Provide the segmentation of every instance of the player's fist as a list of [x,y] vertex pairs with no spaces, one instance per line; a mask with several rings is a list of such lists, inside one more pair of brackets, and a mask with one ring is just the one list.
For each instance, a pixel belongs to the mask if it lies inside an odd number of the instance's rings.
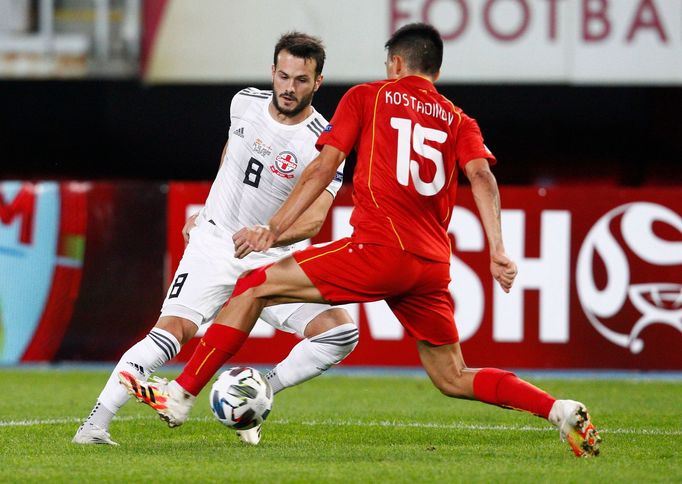
[[491,254],[491,273],[494,279],[499,283],[501,288],[508,294],[518,273],[516,265],[502,250]]
[[197,213],[188,218],[182,230],[182,233],[185,243],[188,244],[190,235],[189,234],[192,228],[196,227],[196,220],[199,214]]

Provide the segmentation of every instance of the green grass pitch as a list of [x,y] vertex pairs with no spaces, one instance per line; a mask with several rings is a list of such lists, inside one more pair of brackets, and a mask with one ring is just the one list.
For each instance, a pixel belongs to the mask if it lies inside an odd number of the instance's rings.
[[82,446],[69,443],[82,418],[86,417],[108,374],[104,371],[0,369],[0,482],[392,482],[682,482],[682,381],[579,380],[543,379],[533,381],[557,396],[585,401],[603,435],[602,456],[590,459],[576,459],[548,423],[538,417],[467,401],[449,399],[439,394],[426,378],[397,376],[380,377],[327,375],[278,394],[260,446],[250,448],[239,443],[234,433],[214,421],[208,405],[207,388],[200,396],[189,422],[177,429],[168,429],[148,407],[132,402],[126,405],[112,424],[111,433],[120,446]]

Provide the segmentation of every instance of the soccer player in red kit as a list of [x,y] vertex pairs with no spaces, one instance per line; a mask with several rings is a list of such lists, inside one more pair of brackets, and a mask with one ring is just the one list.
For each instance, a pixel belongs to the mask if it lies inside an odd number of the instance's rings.
[[547,419],[558,428],[577,456],[599,455],[600,438],[583,403],[557,399],[510,372],[493,368],[472,369],[465,366],[454,318],[454,304],[449,292],[451,251],[447,230],[455,201],[458,171],[462,169],[468,178],[489,244],[492,275],[506,293],[510,291],[517,272],[516,265],[505,253],[501,232],[499,191],[489,167],[496,160],[484,144],[478,125],[434,88],[442,63],[443,42],[438,32],[427,24],[409,24],[396,31],[387,44],[387,80],[358,85],[349,90],[340,102],[332,120],[318,139],[319,156],[307,167],[290,196],[266,226],[253,227],[235,237],[236,255],[267,249],[319,195],[336,173],[336,169],[354,147],[357,151],[351,223],[355,229],[351,237],[301,251],[276,263],[247,273],[238,281],[230,301],[221,311],[180,376],[166,385],[143,383],[128,386],[132,394],[149,404],[149,393],[164,400],[152,406],[173,427],[185,422],[195,397],[227,359],[239,350],[263,307],[279,303],[303,301],[341,303],[385,300],[410,335],[415,338],[422,363],[434,385],[447,396],[476,400],[503,407],[526,411]]

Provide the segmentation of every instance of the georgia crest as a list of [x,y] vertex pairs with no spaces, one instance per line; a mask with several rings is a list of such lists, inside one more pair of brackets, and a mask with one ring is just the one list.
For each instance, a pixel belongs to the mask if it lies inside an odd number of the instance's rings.
[[281,151],[275,158],[274,164],[270,166],[271,171],[278,176],[289,179],[294,177],[294,172],[298,164],[296,156],[290,151]]

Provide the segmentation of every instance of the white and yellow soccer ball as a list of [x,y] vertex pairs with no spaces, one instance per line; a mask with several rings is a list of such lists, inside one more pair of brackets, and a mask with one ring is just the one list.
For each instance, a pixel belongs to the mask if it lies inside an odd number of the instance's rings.
[[273,402],[273,392],[270,385],[261,373],[251,367],[234,367],[222,373],[214,383],[209,396],[211,409],[218,420],[223,424],[237,430],[247,430],[263,423],[271,411]]

